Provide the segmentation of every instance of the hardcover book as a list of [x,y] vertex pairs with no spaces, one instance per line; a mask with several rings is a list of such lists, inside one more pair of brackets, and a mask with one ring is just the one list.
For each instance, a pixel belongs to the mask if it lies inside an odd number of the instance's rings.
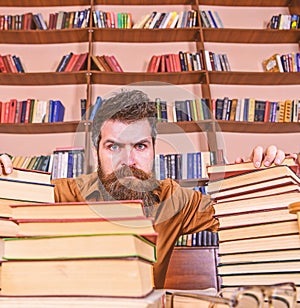
[[43,296],[67,295],[82,296],[102,296],[141,297],[146,296],[153,291],[153,268],[152,263],[139,258],[92,258],[88,259],[41,260],[14,260],[2,262],[1,269],[1,295],[26,296],[38,295]]

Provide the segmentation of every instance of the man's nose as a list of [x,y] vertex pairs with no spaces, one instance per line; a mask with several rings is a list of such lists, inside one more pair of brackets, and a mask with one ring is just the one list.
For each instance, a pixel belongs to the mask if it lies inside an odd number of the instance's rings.
[[134,152],[132,148],[124,148],[124,150],[122,152],[122,165],[133,166],[135,165],[135,159],[134,155],[133,151]]

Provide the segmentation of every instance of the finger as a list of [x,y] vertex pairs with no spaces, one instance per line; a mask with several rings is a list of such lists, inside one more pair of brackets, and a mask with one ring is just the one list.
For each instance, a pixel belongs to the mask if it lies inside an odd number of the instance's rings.
[[255,147],[251,155],[251,157],[250,157],[255,167],[258,168],[260,167],[262,162],[263,156],[263,148],[264,147],[259,146]]
[[11,173],[13,169],[12,162],[9,156],[5,154],[2,154],[0,157],[1,168],[0,169],[0,174],[9,174]]
[[267,147],[264,158],[263,163],[265,166],[269,166],[273,163],[277,164],[278,165],[282,163],[285,158],[285,154],[282,150],[278,150],[277,147],[272,145],[272,146]]
[[244,162],[244,159],[240,157],[239,157],[235,159],[235,163],[238,164]]

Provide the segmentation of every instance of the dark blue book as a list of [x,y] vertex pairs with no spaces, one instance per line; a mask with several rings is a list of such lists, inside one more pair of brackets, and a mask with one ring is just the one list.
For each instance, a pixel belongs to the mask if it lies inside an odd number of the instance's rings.
[[63,56],[60,62],[57,67],[56,72],[62,72],[66,69],[65,68],[70,60],[73,54],[73,52],[71,52],[68,54]]
[[89,120],[93,121],[95,117],[95,116],[97,113],[103,102],[102,97],[100,96],[98,96],[95,103],[92,108],[91,112],[90,113]]
[[59,100],[51,100],[50,103],[52,102],[52,110],[50,118],[52,120],[48,122],[63,122],[65,112],[65,108],[61,101]]
[[164,122],[168,122],[167,104],[167,102],[165,101],[160,101],[161,115],[161,121]]
[[13,55],[12,58],[14,62],[18,72],[24,72],[24,69],[19,57],[18,57],[15,55]]

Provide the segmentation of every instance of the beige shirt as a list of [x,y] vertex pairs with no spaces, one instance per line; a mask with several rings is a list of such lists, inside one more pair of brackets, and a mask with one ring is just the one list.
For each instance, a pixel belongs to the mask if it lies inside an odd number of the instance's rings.
[[[155,223],[154,225],[155,229],[158,234],[157,241],[157,261],[154,265],[154,282],[156,288],[163,288],[169,262],[175,243],[180,235],[184,234],[197,232],[206,229],[213,231],[218,229],[219,223],[217,219],[213,217],[214,213],[213,204],[208,195],[202,195],[200,192],[185,188],[180,187],[176,182],[170,179],[160,181],[160,189],[157,194],[161,203],[155,204],[154,219]],[[96,172],[88,175],[83,175],[74,179],[57,179],[52,181],[55,185],[55,202],[69,202],[98,201],[103,200],[101,193],[98,188],[98,177]]]

